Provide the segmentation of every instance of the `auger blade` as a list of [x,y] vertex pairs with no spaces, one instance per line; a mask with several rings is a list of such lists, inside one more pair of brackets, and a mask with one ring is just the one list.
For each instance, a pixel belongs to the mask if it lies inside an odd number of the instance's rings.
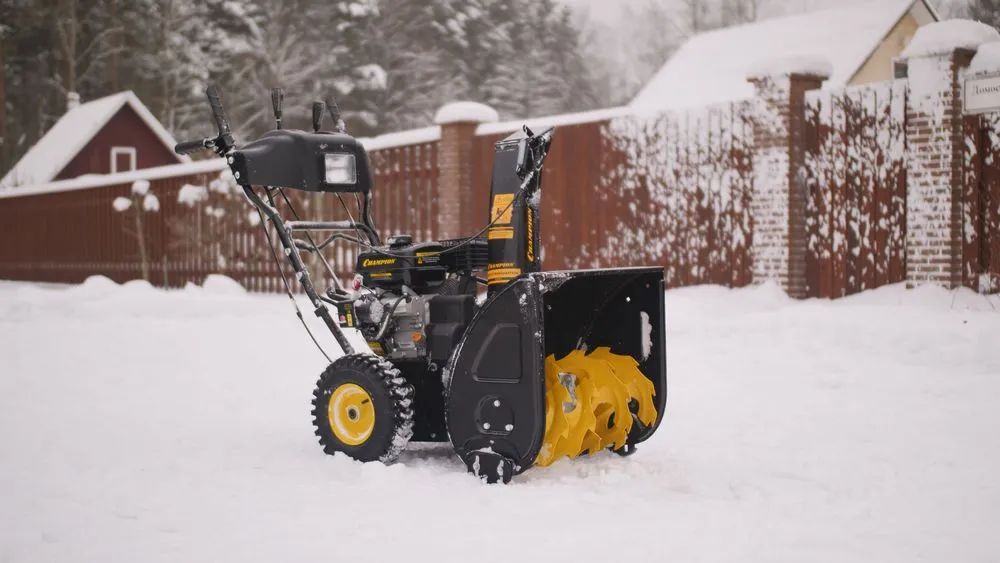
[[644,376],[638,368],[638,364],[633,357],[613,354],[609,348],[603,347],[595,350],[590,357],[603,359],[610,364],[616,377],[625,385],[631,399],[637,400],[638,406],[637,415],[641,423],[650,427],[655,421],[657,415],[654,404],[655,388],[652,382]]
[[633,358],[612,354],[609,348],[601,348],[589,355],[575,349],[558,361],[552,356],[546,357],[546,430],[544,443],[535,464],[545,466],[562,457],[577,457],[586,453],[593,454],[606,448],[619,449],[626,445],[634,421],[629,406],[633,399],[639,404],[640,420],[646,425],[655,420],[655,408],[651,405],[653,388],[638,369]]

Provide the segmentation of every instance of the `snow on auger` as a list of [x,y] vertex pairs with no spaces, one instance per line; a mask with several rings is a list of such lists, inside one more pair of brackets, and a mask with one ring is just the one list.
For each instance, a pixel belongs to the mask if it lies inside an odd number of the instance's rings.
[[[606,450],[629,455],[658,428],[666,398],[663,270],[655,267],[542,272],[539,254],[541,171],[552,141],[553,128],[535,136],[528,128],[496,143],[488,226],[470,238],[414,243],[408,235],[395,236],[383,243],[369,215],[373,178],[363,145],[346,133],[335,102],[313,104],[313,132],[281,128],[282,90],[271,91],[278,128],[238,148],[233,139],[217,87],[206,89],[218,130],[217,137],[177,144],[175,151],[181,155],[205,148],[224,157],[247,198],[270,224],[306,295],[344,353],[324,370],[314,391],[313,416],[319,442],[327,454],[340,452],[360,461],[394,462],[409,441],[450,442],[468,470],[488,482],[505,482],[529,467]],[[356,195],[357,215],[346,221],[300,221],[283,189]],[[338,239],[360,246],[354,288],[345,290],[321,251]],[[300,252],[312,252],[324,263],[332,285],[323,293],[317,292]],[[370,349],[360,350],[349,342],[344,329],[360,330]],[[277,210],[276,198],[283,198],[296,220],[286,220]],[[321,132],[324,105],[336,127]],[[311,232],[332,233],[317,245]]]

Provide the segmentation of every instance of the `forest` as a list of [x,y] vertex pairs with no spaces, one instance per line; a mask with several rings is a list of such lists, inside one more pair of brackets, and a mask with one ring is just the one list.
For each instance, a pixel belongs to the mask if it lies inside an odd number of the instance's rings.
[[[688,36],[699,31],[755,21],[766,7],[772,13],[794,9],[784,0],[645,0],[623,4],[617,24],[594,20],[558,0],[0,0],[0,171],[6,170],[66,112],[68,94],[75,91],[84,102],[123,90],[133,90],[177,139],[196,138],[211,132],[202,90],[210,82],[221,86],[236,134],[243,139],[272,127],[268,91],[277,85],[286,89],[285,120],[290,126],[306,126],[311,102],[333,96],[338,101],[353,135],[364,136],[428,125],[438,107],[452,100],[473,100],[492,105],[504,119],[586,110],[625,103]],[[1000,16],[999,0],[971,0],[967,12],[994,25]]]

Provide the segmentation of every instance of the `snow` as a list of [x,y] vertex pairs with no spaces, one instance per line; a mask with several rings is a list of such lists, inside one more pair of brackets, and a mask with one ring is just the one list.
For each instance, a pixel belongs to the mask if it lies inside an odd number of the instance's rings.
[[388,83],[388,76],[384,68],[376,64],[361,65],[356,71],[360,75],[359,85],[366,90],[386,90]]
[[157,212],[160,208],[160,204],[158,199],[156,195],[151,193],[147,193],[143,198],[143,210],[149,212]]
[[137,180],[144,180],[151,181],[160,179],[222,171],[228,169],[224,159],[220,158],[211,159],[163,166],[113,174],[101,175],[90,175],[86,177],[43,184],[19,187],[14,189],[0,191],[0,199],[59,192],[80,190],[119,184],[130,184]]
[[629,108],[618,107],[591,111],[565,114],[493,123],[487,123],[477,126],[476,135],[487,135],[517,131],[526,125],[536,133],[540,133],[546,127],[559,127],[608,120],[632,114]]
[[206,188],[202,186],[197,186],[189,184],[185,184],[178,192],[178,203],[191,207],[194,206],[207,198],[208,194]]
[[474,122],[478,123],[491,122],[497,122],[499,119],[499,114],[492,108],[482,103],[467,101],[460,101],[447,104],[438,110],[434,118],[435,124],[440,125],[462,122]]
[[148,180],[142,179],[134,181],[131,187],[131,194],[139,196],[145,196],[148,192],[150,188],[150,184]]
[[993,42],[1000,40],[1000,34],[993,28],[983,23],[967,20],[955,19],[936,23],[920,28],[901,54],[904,59],[948,54],[957,49],[977,49],[981,44]]
[[[0,186],[27,186],[51,182],[111,119],[126,105],[132,108],[165,146],[172,152],[176,141],[130,90],[82,104],[66,112],[45,134],[14,166],[0,181]],[[190,157],[177,156],[178,162],[190,162]]]
[[119,196],[114,199],[112,203],[113,208],[118,212],[122,212],[130,208],[133,202],[127,197]]
[[994,531],[1000,519],[1000,412],[995,407],[1000,388],[1000,299],[927,287],[908,291],[898,285],[837,301],[791,301],[773,285],[740,290],[701,286],[667,292],[669,402],[659,432],[629,459],[607,454],[528,471],[506,487],[484,485],[468,474],[447,445],[414,447],[391,467],[323,455],[313,436],[309,408],[312,388],[324,365],[284,297],[153,289],[140,285],[95,293],[95,283],[63,288],[0,282],[0,443],[5,459],[0,466],[0,544],[4,558],[14,561],[332,561],[381,562],[395,558],[422,562],[509,561],[512,547],[545,561],[826,562],[994,561]]
[[248,292],[240,283],[227,276],[216,274],[212,274],[207,276],[202,286],[205,291],[213,294],[222,295],[244,295]]
[[372,151],[419,144],[433,142],[440,140],[441,131],[439,126],[428,127],[404,131],[382,135],[372,138],[363,138],[359,139],[366,151]]
[[930,21],[934,18],[918,1],[915,7],[913,0],[872,0],[843,7],[775,19],[703,33],[689,39],[634,98],[630,106],[638,110],[672,109],[699,106],[752,97],[755,89],[745,80],[753,66],[762,61],[791,57],[825,58],[832,65],[827,87],[845,86],[904,14],[911,10],[921,20]]
[[795,74],[811,76],[830,77],[833,73],[833,65],[823,56],[784,56],[760,60],[751,66],[748,72],[747,79],[756,79],[791,75]]
[[981,45],[966,71],[967,75],[980,74],[988,74],[1000,72],[1000,41],[995,41]]

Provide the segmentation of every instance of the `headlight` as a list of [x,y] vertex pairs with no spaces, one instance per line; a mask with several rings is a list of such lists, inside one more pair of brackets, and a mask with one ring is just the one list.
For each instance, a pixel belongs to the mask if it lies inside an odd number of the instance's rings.
[[355,158],[354,154],[336,153],[328,153],[324,155],[325,163],[325,182],[329,184],[357,184],[357,172]]

